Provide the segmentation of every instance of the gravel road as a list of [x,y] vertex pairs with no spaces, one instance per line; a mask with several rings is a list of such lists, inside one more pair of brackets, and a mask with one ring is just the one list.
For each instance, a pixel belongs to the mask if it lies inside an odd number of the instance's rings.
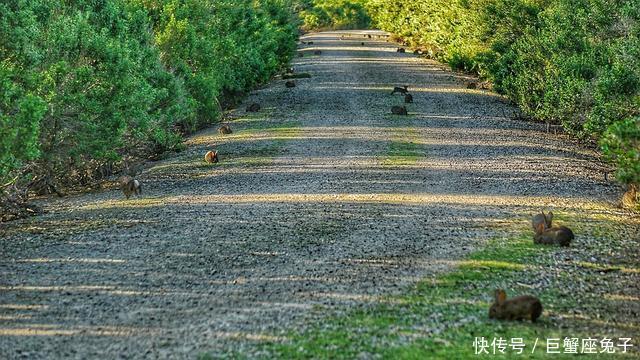
[[[305,56],[293,59],[296,73],[309,73],[312,78],[295,80],[297,87],[288,89],[280,78],[251,94],[244,104],[230,114],[231,135],[219,135],[214,127],[187,140],[187,150],[148,165],[140,176],[144,195],[128,201],[115,189],[41,201],[48,213],[38,217],[0,225],[0,358],[192,358],[205,350],[217,356],[236,352],[252,354],[256,342],[285,339],[287,329],[299,327],[320,316],[374,303],[379,295],[399,292],[419,279],[447,269],[466,253],[492,238],[529,230],[530,214],[544,206],[560,214],[611,210],[620,190],[614,183],[605,181],[597,153],[572,143],[567,136],[546,133],[543,124],[513,120],[515,111],[503,98],[489,91],[465,88],[466,76],[450,72],[436,62],[408,53],[402,54],[377,31],[350,31],[307,34],[299,50]],[[403,104],[403,96],[389,94],[395,85],[408,85],[414,100],[407,117],[390,115],[390,106]],[[205,151],[213,146],[220,151],[221,164],[209,166],[202,161]],[[263,107],[259,113],[245,113],[245,106],[256,101]]]

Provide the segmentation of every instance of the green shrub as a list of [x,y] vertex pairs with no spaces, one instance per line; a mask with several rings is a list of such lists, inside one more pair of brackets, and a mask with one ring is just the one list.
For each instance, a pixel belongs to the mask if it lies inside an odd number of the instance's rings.
[[640,7],[637,1],[579,0],[419,0],[410,2],[395,0],[369,0],[368,7],[375,26],[394,33],[414,46],[428,47],[440,59],[447,62],[454,68],[476,72],[492,81],[498,91],[508,96],[526,115],[547,122],[562,124],[568,131],[585,140],[594,141],[602,139],[603,150],[619,166],[618,177],[623,182],[636,181],[638,168],[637,159],[629,149],[638,144],[634,137],[637,121],[626,120],[640,115]]
[[604,153],[611,161],[617,165],[617,176],[621,181],[631,184],[640,184],[640,117],[636,117],[613,123],[609,126],[602,139],[601,143]]
[[369,27],[371,20],[365,7],[368,0],[308,0],[306,1],[300,1],[300,7],[303,9],[300,14],[303,29],[308,30],[347,29],[365,29]]
[[6,180],[12,173],[34,160],[38,166],[32,167],[47,177],[71,184],[88,181],[104,165],[116,163],[125,156],[143,157],[175,148],[181,141],[180,132],[193,130],[218,119],[224,95],[240,93],[269,79],[294,53],[297,22],[293,21],[292,4],[290,0],[243,0],[239,1],[177,0],[75,0],[60,2],[41,0],[7,0],[0,4],[0,180]]
[[5,179],[11,171],[17,169],[26,162],[33,160],[40,154],[38,140],[40,123],[46,110],[46,103],[40,97],[27,93],[17,80],[19,76],[19,70],[8,61],[3,61],[0,65],[0,110],[0,180]]

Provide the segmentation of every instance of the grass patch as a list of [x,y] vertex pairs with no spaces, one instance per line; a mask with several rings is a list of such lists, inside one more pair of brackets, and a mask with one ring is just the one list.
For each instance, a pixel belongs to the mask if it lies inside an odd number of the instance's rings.
[[388,166],[403,166],[415,164],[421,156],[421,153],[418,148],[418,145],[412,142],[406,141],[392,141],[389,146],[382,164]]
[[[289,342],[268,344],[263,348],[274,358],[320,358],[325,359],[368,358],[373,355],[391,359],[414,359],[521,358],[526,359],[571,358],[577,355],[563,353],[563,338],[613,338],[618,344],[618,337],[636,337],[631,341],[637,349],[638,319],[626,326],[627,332],[615,332],[600,315],[607,314],[610,302],[599,296],[592,297],[567,287],[582,275],[560,273],[549,281],[549,272],[556,268],[557,255],[562,249],[533,244],[530,231],[519,237],[493,240],[483,249],[469,255],[451,272],[420,282],[400,296],[388,296],[371,306],[349,311],[345,314],[331,316],[302,333],[291,333]],[[506,322],[488,319],[488,311],[495,288],[505,288],[509,297],[524,294],[537,295],[543,303],[544,313],[537,323],[523,322]],[[526,346],[520,356],[508,345],[504,353],[493,354],[492,340],[503,338],[509,343],[513,338],[522,338]],[[587,359],[637,358],[638,350],[625,354],[619,351],[612,354],[584,354]],[[474,339],[484,337],[488,342],[489,355],[475,355]],[[547,354],[547,339],[559,339],[559,354]],[[587,281],[599,281],[591,278],[591,270],[584,275]],[[545,280],[544,286],[530,285]]]
[[401,130],[399,128],[394,136],[394,140],[390,142],[383,157],[382,165],[389,166],[403,166],[414,165],[424,155],[418,144],[420,136],[419,132],[414,127]]
[[[255,123],[253,127],[239,131],[237,137],[239,143],[246,139],[258,138],[265,136],[266,140],[261,140],[248,146],[237,147],[235,150],[231,149],[229,156],[229,165],[253,166],[263,166],[272,164],[274,158],[280,155],[284,152],[286,146],[286,142],[299,137],[301,132],[300,122],[291,121],[289,122],[271,123],[267,122]],[[234,146],[233,141],[229,145]]]

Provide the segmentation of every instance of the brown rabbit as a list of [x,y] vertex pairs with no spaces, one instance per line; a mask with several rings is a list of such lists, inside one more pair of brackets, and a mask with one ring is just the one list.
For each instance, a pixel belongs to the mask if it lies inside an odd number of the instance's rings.
[[539,244],[557,245],[564,246],[569,246],[570,242],[575,238],[573,232],[568,228],[564,226],[557,226],[545,229],[545,223],[539,223],[534,236],[534,243]]
[[408,92],[408,86],[404,85],[406,86],[400,87],[395,86],[391,94],[392,95],[396,94],[394,93],[407,94]]
[[207,163],[218,163],[219,161],[218,156],[218,152],[214,150],[210,151],[209,151],[206,153],[204,158]]
[[120,189],[128,200],[132,195],[140,195],[142,194],[140,182],[132,177],[127,175],[126,175],[119,178]]
[[295,82],[291,80],[286,82],[285,81],[285,86],[288,88],[292,88],[296,86]]
[[230,125],[226,124],[222,126],[221,126],[218,130],[219,133],[224,135],[233,133],[231,128]]
[[550,213],[546,214],[542,210],[540,214],[538,214],[534,215],[532,219],[532,226],[534,231],[537,231],[539,224],[544,224],[544,228],[545,230],[552,227],[553,212],[548,212]]
[[253,104],[248,105],[246,109],[247,112],[258,112],[261,108],[260,104],[256,103],[251,103]]
[[508,320],[530,320],[535,323],[542,313],[543,309],[542,305],[539,299],[535,297],[527,295],[515,297],[508,300],[506,298],[506,292],[501,289],[495,289],[495,300],[489,310],[489,318],[493,319]]
[[408,115],[407,110],[405,106],[392,106],[391,110],[392,114],[399,115]]
[[467,89],[474,89],[478,88],[478,86],[477,82],[473,81],[468,81],[470,82],[465,82],[465,85]]
[[407,103],[413,103],[413,99],[412,95],[407,93],[406,95],[405,93],[405,97],[404,102]]

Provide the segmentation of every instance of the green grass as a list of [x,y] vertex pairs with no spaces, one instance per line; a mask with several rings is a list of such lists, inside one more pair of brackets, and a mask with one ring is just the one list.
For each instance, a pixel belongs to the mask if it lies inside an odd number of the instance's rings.
[[[451,272],[420,282],[400,296],[386,296],[374,305],[349,312],[340,316],[331,316],[304,333],[294,333],[290,335],[291,342],[270,344],[265,347],[277,358],[312,358],[331,359],[354,358],[376,354],[389,359],[456,359],[477,358],[473,344],[476,337],[483,337],[490,343],[495,338],[523,338],[525,345],[524,355],[516,355],[508,349],[505,355],[484,355],[484,358],[522,358],[526,359],[567,358],[575,356],[570,354],[547,355],[545,339],[572,337],[584,338],[593,337],[601,339],[609,330],[605,327],[592,326],[590,331],[568,319],[558,319],[559,315],[580,308],[581,295],[566,296],[558,285],[533,289],[526,284],[540,271],[552,266],[552,255],[556,249],[533,244],[529,232],[521,237],[493,240],[483,249],[470,254]],[[523,322],[506,322],[487,319],[494,288],[504,288],[509,296],[531,294],[540,297],[545,311],[537,323]],[[633,358],[633,355],[615,354],[588,354],[587,359]],[[606,300],[596,299],[597,302],[586,306],[606,306]],[[532,354],[531,349],[537,338],[537,350]],[[560,352],[564,348],[560,339]],[[634,337],[630,331],[626,336]]]
[[299,121],[277,122],[261,121],[250,124],[253,126],[242,130],[237,133],[238,139],[228,143],[232,148],[235,142],[241,143],[246,140],[265,135],[271,139],[262,140],[248,147],[240,148],[231,151],[229,155],[229,162],[226,164],[233,165],[238,164],[242,165],[255,166],[267,165],[271,163],[273,158],[283,153],[287,142],[298,137],[301,131],[301,124]]
[[411,165],[415,164],[422,155],[417,144],[407,141],[392,141],[389,146],[383,160],[382,164],[388,166],[396,166]]

